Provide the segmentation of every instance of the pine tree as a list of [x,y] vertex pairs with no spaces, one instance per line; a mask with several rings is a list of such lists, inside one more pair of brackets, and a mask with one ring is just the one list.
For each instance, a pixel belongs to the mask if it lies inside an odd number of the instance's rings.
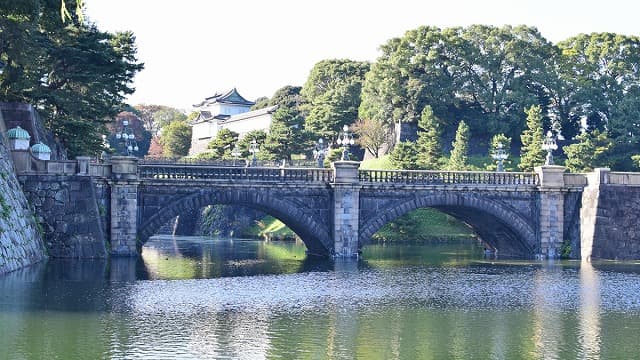
[[452,143],[453,147],[447,168],[449,170],[456,170],[454,171],[466,170],[468,167],[467,161],[469,136],[470,134],[469,128],[464,121],[460,121],[453,144]]
[[418,126],[421,130],[418,132],[417,147],[418,151],[417,160],[418,166],[423,169],[432,170],[438,169],[440,166],[440,160],[441,154],[440,139],[442,132],[440,122],[434,115],[431,106],[428,105],[422,110],[421,117],[418,122]]
[[545,152],[542,148],[543,138],[544,137],[543,132],[541,107],[536,104],[525,111],[527,118],[526,122],[527,128],[521,135],[522,146],[521,149],[521,157],[520,164],[518,165],[521,171],[533,171],[534,167],[537,166],[543,165],[545,160]]

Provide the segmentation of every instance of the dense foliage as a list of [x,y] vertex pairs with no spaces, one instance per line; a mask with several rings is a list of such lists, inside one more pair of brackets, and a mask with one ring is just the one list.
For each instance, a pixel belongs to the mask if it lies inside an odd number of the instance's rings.
[[[538,155],[532,148],[540,146],[539,137],[528,139],[531,135],[523,135],[527,121],[525,110],[535,106],[539,109],[539,120],[542,134],[549,130],[571,144],[581,132],[599,131],[599,136],[609,138],[613,143],[601,155],[615,169],[630,170],[638,167],[631,157],[640,153],[639,133],[640,127],[640,37],[606,33],[581,34],[554,45],[541,36],[537,29],[524,26],[474,26],[442,29],[426,26],[408,31],[403,37],[391,39],[381,47],[382,54],[366,75],[361,94],[359,117],[381,121],[391,130],[398,122],[418,123],[424,109],[430,107],[434,117],[440,120],[442,143],[449,143],[460,119],[468,125],[473,136],[470,146],[472,152],[488,151],[490,138],[499,133],[517,141],[516,146],[530,152],[531,157],[523,156],[525,163],[521,168],[528,169],[540,164]],[[423,137],[428,130],[419,125]],[[522,144],[524,138],[531,142]]]
[[[70,156],[99,153],[103,146],[102,137],[107,122],[123,109],[122,104],[124,97],[134,91],[131,85],[133,78],[144,66],[136,59],[135,37],[131,32],[109,33],[98,30],[96,26],[85,22],[78,16],[81,12],[67,13],[64,23],[60,15],[60,2],[43,0],[15,1],[1,0],[0,5],[0,60],[6,65],[0,77],[0,94],[2,101],[31,103],[36,107],[45,121],[45,125],[67,147]],[[71,0],[66,0],[66,8],[75,8],[78,2]]]

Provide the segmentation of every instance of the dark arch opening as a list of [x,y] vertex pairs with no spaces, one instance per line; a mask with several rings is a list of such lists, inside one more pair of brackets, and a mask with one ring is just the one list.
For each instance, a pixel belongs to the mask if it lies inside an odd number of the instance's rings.
[[536,254],[535,239],[535,233],[529,223],[520,217],[512,210],[503,205],[491,200],[485,200],[477,198],[468,198],[459,196],[443,195],[412,199],[401,203],[365,222],[360,229],[359,246],[361,247],[371,242],[371,236],[385,224],[396,219],[409,212],[421,208],[434,208],[458,219],[469,225],[482,241],[501,256],[531,258]]
[[238,191],[211,190],[194,192],[181,197],[165,206],[159,207],[155,213],[147,218],[142,218],[138,233],[139,240],[138,244],[139,248],[162,226],[171,219],[194,208],[201,208],[208,205],[234,205],[246,207],[261,211],[281,221],[301,238],[307,249],[308,255],[327,256],[331,248],[330,234],[326,225],[320,223],[294,205],[266,194],[257,194],[255,190],[242,192]]

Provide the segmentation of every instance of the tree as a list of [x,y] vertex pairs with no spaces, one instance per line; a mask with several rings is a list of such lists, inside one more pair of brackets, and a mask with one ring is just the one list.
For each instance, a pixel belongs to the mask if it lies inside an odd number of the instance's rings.
[[541,108],[538,106],[532,106],[524,112],[527,114],[527,129],[522,133],[521,138],[522,143],[520,164],[518,165],[521,171],[533,171],[534,167],[544,164],[546,152],[542,149],[543,137],[543,132]]
[[192,129],[186,122],[176,121],[166,126],[160,137],[160,142],[163,148],[163,156],[172,158],[185,156],[188,155],[191,143]]
[[[131,87],[134,75],[144,67],[136,58],[135,36],[130,32],[112,34],[100,31],[92,24],[84,23],[78,15],[70,14],[70,20],[63,24],[58,14],[60,4],[47,1],[34,0],[14,6],[0,7],[0,58],[6,65],[0,80],[0,93],[5,101],[29,102],[37,106],[46,126],[67,148],[70,156],[86,154],[96,154],[102,149],[102,136],[106,129],[105,125],[122,109],[124,97],[135,90]],[[69,0],[65,6],[74,7],[78,2]]]
[[284,159],[290,161],[292,154],[298,154],[303,153],[310,147],[308,134],[305,132],[304,125],[305,120],[302,110],[304,100],[301,95],[301,87],[286,86],[276,91],[270,102],[270,106],[278,106],[272,117],[272,123],[261,150],[260,158],[271,160],[279,160]]
[[[468,124],[475,137],[488,139],[493,134],[501,132],[509,136],[518,136],[524,127],[525,117],[519,110],[534,104],[550,106],[549,91],[555,79],[551,60],[556,50],[535,28],[523,26],[513,27],[509,26],[499,27],[475,25],[465,28],[456,27],[445,29],[433,27],[421,27],[407,32],[403,37],[391,39],[381,47],[382,55],[372,66],[363,83],[360,116],[380,120],[390,125],[400,122],[417,122],[425,106],[430,105],[435,116],[440,119],[462,119]],[[457,123],[451,121],[442,122],[444,133],[454,133]]]
[[218,131],[215,138],[208,144],[207,149],[210,149],[207,153],[208,158],[213,159],[233,159],[232,152],[235,145],[238,140],[238,133],[237,133],[226,128],[223,128]]
[[612,141],[608,138],[606,133],[602,133],[595,129],[593,132],[584,132],[576,137],[577,143],[565,146],[563,150],[567,157],[565,165],[571,172],[580,172],[591,171],[596,167],[602,167],[607,165],[607,160],[606,156],[612,145]]
[[456,134],[455,139],[451,146],[453,146],[447,168],[449,170],[459,171],[468,169],[467,159],[468,157],[468,147],[469,137],[470,133],[469,128],[464,121],[460,121]]
[[149,148],[148,155],[149,157],[153,157],[158,158],[163,156],[164,155],[164,151],[161,142],[160,144],[160,139],[157,137],[152,137]]
[[580,34],[557,44],[562,53],[559,75],[566,89],[563,101],[565,108],[561,116],[577,123],[575,127],[579,129],[581,121],[586,120],[588,131],[595,129],[604,131],[611,120],[613,113],[618,105],[624,98],[640,81],[640,37],[609,33]]
[[366,119],[359,119],[352,127],[352,131],[357,137],[358,144],[376,158],[378,158],[380,154],[380,150],[385,143],[387,143],[388,137],[388,133],[381,121]]
[[440,139],[442,135],[442,130],[440,122],[433,113],[431,106],[426,105],[422,111],[420,119],[418,122],[419,132],[418,130],[417,148],[418,152],[417,163],[420,168],[430,170],[435,170],[440,168],[440,159],[442,155],[440,144]]
[[176,121],[187,121],[188,117],[180,110],[170,107],[162,105],[142,104],[138,104],[133,107],[140,113],[140,117],[144,122],[145,128],[153,134],[153,136],[159,136],[162,128],[163,128],[170,123]]
[[415,142],[399,142],[390,153],[390,160],[392,165],[397,169],[408,170],[417,169],[417,150]]
[[357,120],[361,89],[365,74],[369,69],[369,63],[342,59],[322,60],[315,64],[301,92],[307,102],[304,109],[307,114],[305,125],[306,129],[318,137],[335,140],[344,125],[351,125]]

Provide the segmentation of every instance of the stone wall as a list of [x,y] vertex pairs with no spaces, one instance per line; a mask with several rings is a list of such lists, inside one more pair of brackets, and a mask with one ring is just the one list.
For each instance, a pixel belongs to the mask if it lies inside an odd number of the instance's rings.
[[[102,198],[107,191],[104,184],[94,184],[95,180],[88,176],[50,175],[30,175],[20,177],[25,194],[35,209],[36,216],[42,227],[45,239],[45,243],[50,256],[66,258],[103,258],[107,256],[106,243],[105,219],[109,209],[104,205],[109,202]],[[96,196],[96,190],[100,195],[100,202]]]
[[640,228],[638,224],[638,214],[640,214],[640,173],[617,173],[611,172],[607,169],[595,169],[594,173],[588,174],[588,186],[584,189],[581,212],[581,255],[583,259],[602,259],[623,260],[640,259]]
[[[38,230],[38,226],[30,209],[15,174],[11,158],[7,150],[4,137],[0,135],[0,275],[39,262],[46,258],[46,253],[41,236]],[[3,120],[0,115],[0,123]]]

